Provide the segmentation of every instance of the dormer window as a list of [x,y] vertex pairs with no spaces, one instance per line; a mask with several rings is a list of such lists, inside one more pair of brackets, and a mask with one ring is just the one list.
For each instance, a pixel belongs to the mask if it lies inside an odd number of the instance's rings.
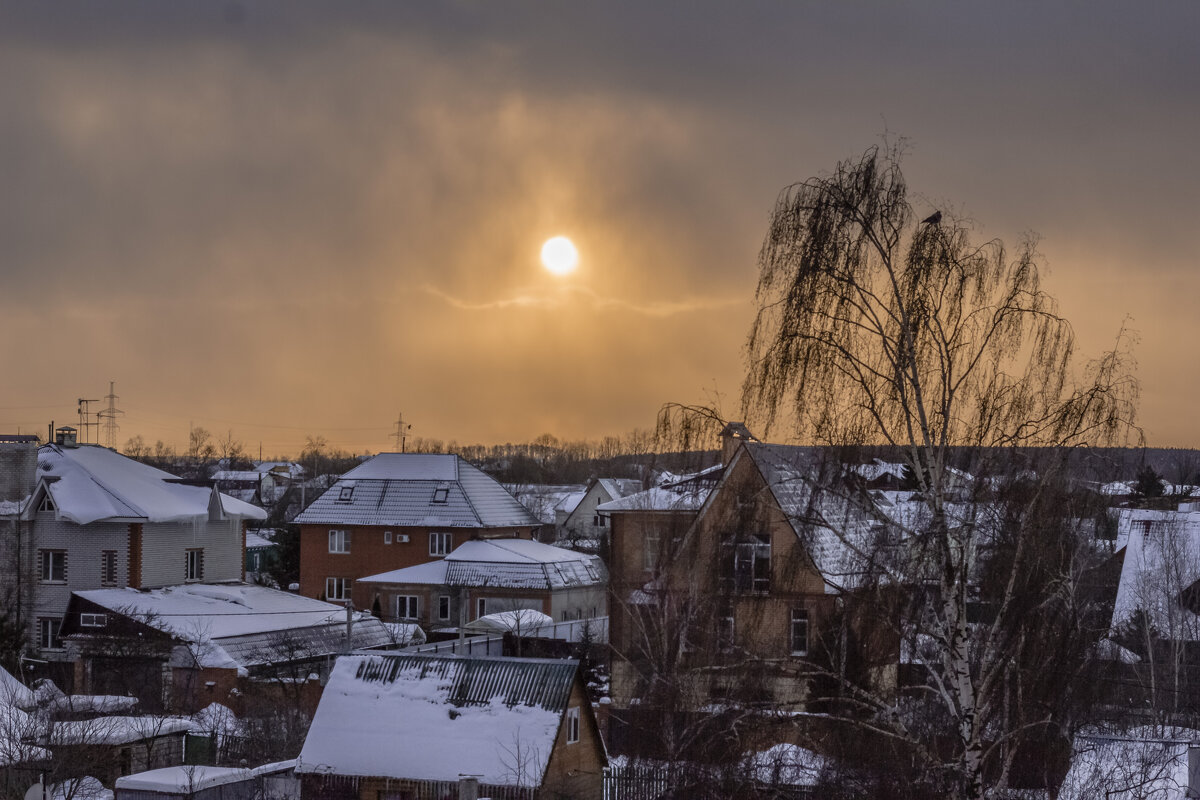
[[435,504],[446,504],[448,501],[449,486],[440,486],[434,490],[433,498],[431,502]]
[[339,502],[350,502],[353,498],[354,486],[341,486],[338,499]]
[[48,493],[43,496],[43,497],[37,509],[40,512],[52,512],[56,511],[53,501]]

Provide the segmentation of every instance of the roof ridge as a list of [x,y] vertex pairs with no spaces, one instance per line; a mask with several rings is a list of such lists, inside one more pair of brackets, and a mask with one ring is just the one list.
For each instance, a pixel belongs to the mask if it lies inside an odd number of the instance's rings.
[[[480,528],[486,527],[481,515],[471,499],[470,494],[463,486],[461,480],[460,463],[466,463],[459,454],[454,454],[455,475],[454,482],[458,487],[463,496],[466,503]],[[482,471],[468,464],[473,469],[483,474]]]

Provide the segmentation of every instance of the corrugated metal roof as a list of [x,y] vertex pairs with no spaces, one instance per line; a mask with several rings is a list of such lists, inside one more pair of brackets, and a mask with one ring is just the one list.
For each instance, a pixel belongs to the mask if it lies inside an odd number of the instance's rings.
[[538,526],[541,522],[496,481],[456,455],[380,454],[347,473],[295,519],[300,524],[388,525],[399,527],[479,528]]
[[355,673],[355,679],[365,682],[391,683],[403,675],[407,680],[416,670],[421,678],[431,675],[449,683],[445,701],[457,706],[472,705],[488,705],[498,697],[507,706],[524,705],[540,707],[557,713],[566,708],[578,664],[575,660],[474,657],[402,653],[362,657]]

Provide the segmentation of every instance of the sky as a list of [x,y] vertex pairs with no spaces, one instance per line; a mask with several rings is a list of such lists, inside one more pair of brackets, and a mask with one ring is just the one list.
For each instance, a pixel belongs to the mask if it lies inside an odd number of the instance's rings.
[[[271,454],[296,454],[310,435],[352,452],[387,450],[400,412],[415,436],[465,443],[594,438],[651,427],[662,403],[714,402],[736,416],[761,243],[774,200],[784,186],[828,171],[889,135],[908,140],[904,168],[917,214],[942,208],[973,220],[980,238],[1038,235],[1048,274],[1045,284],[1075,326],[1082,357],[1110,347],[1123,323],[1139,333],[1140,421],[1152,445],[1200,447],[1198,393],[1200,141],[1200,5],[1193,3],[926,3],[174,2],[0,3],[0,176],[0,432],[45,432],[49,422],[77,424],[76,398],[102,398],[115,380],[121,444],[133,435],[183,446],[193,424]],[[539,263],[540,244],[553,235],[571,236],[581,257],[570,276],[551,276]]]

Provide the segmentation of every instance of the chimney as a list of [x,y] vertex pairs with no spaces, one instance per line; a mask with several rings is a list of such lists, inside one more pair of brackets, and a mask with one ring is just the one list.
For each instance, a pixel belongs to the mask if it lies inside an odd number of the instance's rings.
[[725,425],[720,434],[722,446],[721,462],[723,466],[728,466],[742,441],[759,441],[748,429],[743,422],[730,422]]
[[70,426],[61,426],[55,430],[55,440],[56,444],[66,447],[77,447],[77,429]]
[[20,501],[32,494],[36,481],[37,457],[37,437],[30,435],[0,435],[0,501]]
[[458,784],[458,800],[478,800],[479,786],[479,782],[478,777],[462,775],[459,779]]

